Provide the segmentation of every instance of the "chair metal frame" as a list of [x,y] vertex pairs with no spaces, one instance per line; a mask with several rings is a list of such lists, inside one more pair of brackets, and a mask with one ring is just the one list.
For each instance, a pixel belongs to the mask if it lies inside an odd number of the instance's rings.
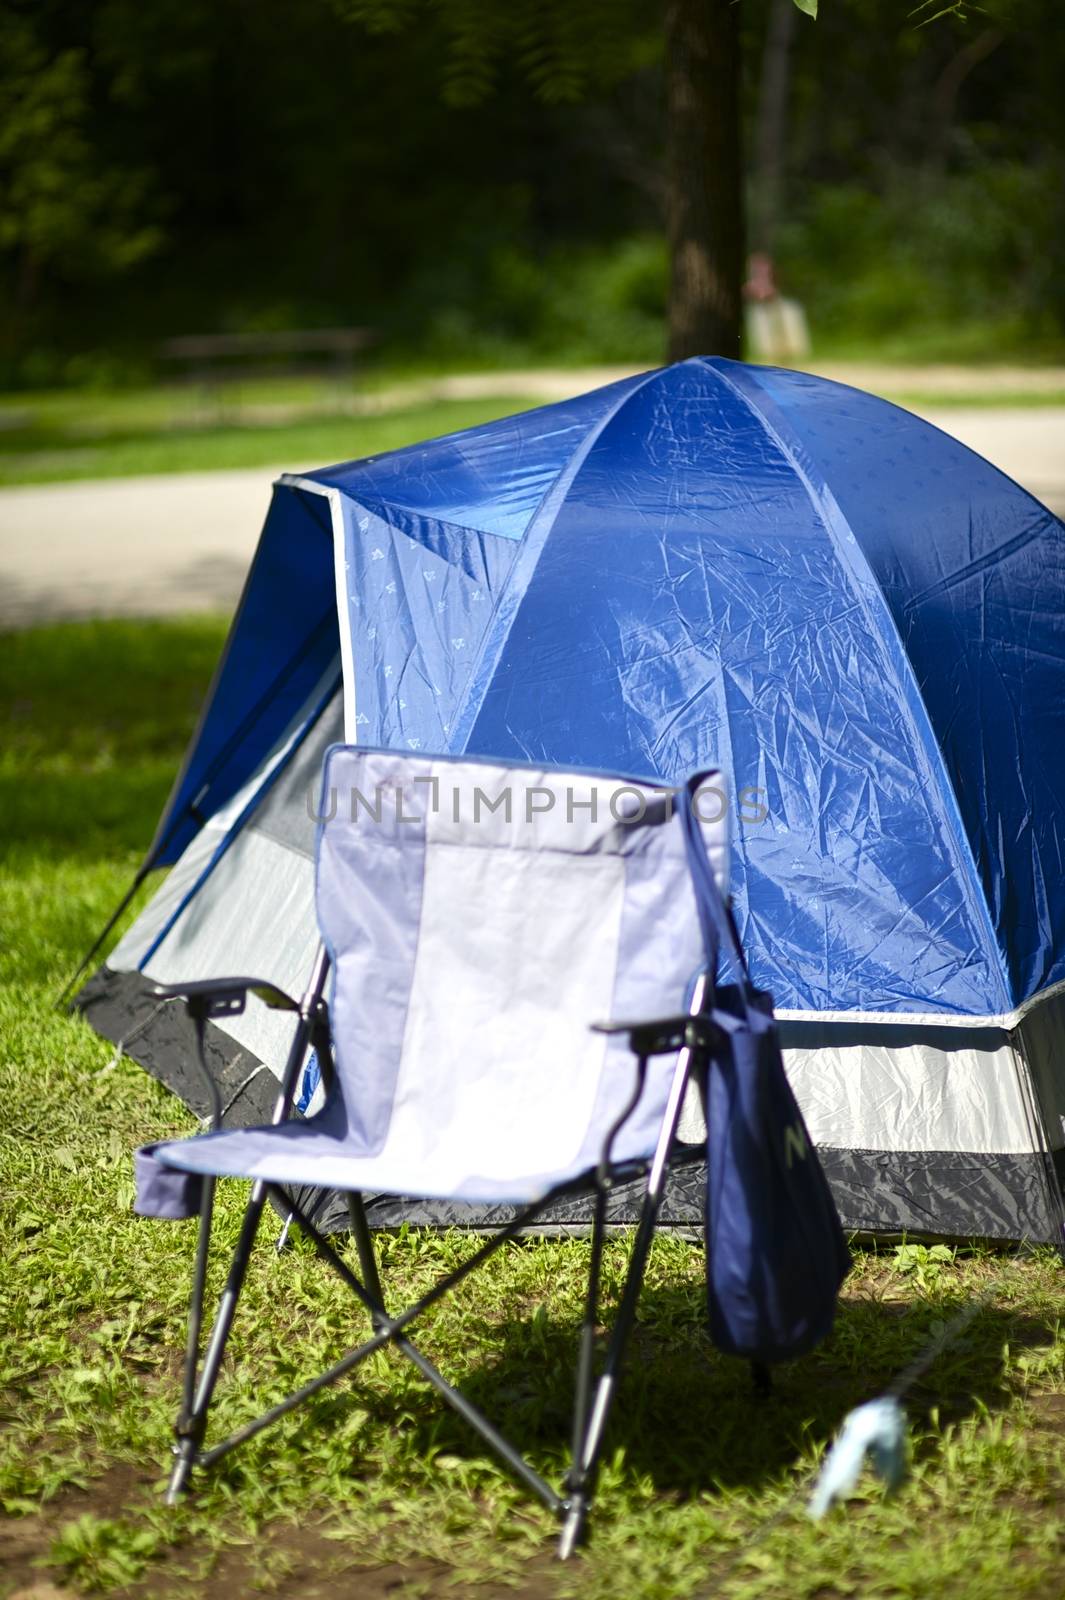
[[[216,1179],[204,1177],[189,1316],[182,1398],[175,1429],[174,1460],[166,1498],[173,1505],[188,1486],[192,1468],[207,1468],[389,1343],[412,1362],[452,1409],[467,1422],[525,1486],[561,1521],[558,1556],[569,1558],[586,1530],[600,1454],[657,1220],[687,1084],[717,1041],[718,1031],[708,1014],[714,1000],[712,979],[704,972],[696,981],[689,1010],[681,1015],[640,1023],[613,1022],[597,1025],[597,1031],[627,1035],[636,1063],[633,1093],[605,1136],[597,1168],[579,1180],[554,1187],[547,1195],[527,1206],[422,1297],[396,1315],[388,1312],[362,1196],[349,1190],[348,1209],[361,1275],[356,1275],[282,1185],[255,1179],[211,1330],[203,1348],[204,1301]],[[559,1490],[553,1487],[499,1430],[406,1336],[415,1320],[533,1222],[546,1207],[566,1193],[591,1186],[595,1195],[589,1277],[577,1355],[570,1468]],[[216,1444],[205,1446],[208,1415],[266,1200],[288,1213],[370,1316],[372,1333],[321,1373]],[[237,978],[158,986],[160,996],[184,998],[195,1027],[198,1058],[211,1105],[211,1128],[221,1125],[221,1102],[203,1053],[207,1021],[242,1011],[250,991],[272,1006],[296,1013],[296,1026],[272,1118],[274,1126],[290,1117],[299,1074],[308,1046],[315,1048],[324,1073],[331,1070],[332,1046],[325,994],[330,958],[320,945],[305,993],[298,1002],[258,979]],[[608,1197],[615,1182],[645,1173],[646,1184],[628,1268],[601,1368],[596,1378],[596,1337]],[[672,1053],[678,1055],[655,1150],[649,1162],[613,1164],[612,1143],[642,1096],[649,1057]]]

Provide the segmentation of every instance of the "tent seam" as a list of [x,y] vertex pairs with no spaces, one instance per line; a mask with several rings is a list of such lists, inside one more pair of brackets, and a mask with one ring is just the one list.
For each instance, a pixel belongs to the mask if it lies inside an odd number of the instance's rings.
[[775,1007],[775,1016],[781,1021],[835,1025],[857,1024],[939,1026],[958,1029],[988,1029],[1011,1032],[1036,1008],[1065,994],[1065,979],[1039,991],[1009,1011],[990,1013],[887,1011],[819,1011],[800,1008]]
[[348,524],[345,515],[345,497],[340,489],[300,475],[285,473],[277,480],[275,486],[324,497],[329,505],[333,549],[334,605],[336,610],[341,659],[345,736],[348,743],[357,744],[357,687],[354,666],[354,648],[351,636],[346,575],[347,571],[347,542]]
[[[505,648],[518,613],[547,541],[561,511],[566,495],[592,450],[634,396],[662,375],[666,368],[656,368],[634,381],[588,432],[542,497],[527,527],[505,580],[493,618],[471,674],[463,700],[453,720],[448,749],[453,753],[464,753],[481,707],[471,714],[472,695],[478,682],[483,680],[483,669],[493,649],[497,666]],[[516,585],[519,567],[525,575],[525,583],[520,596],[515,599],[509,620],[503,623],[504,631],[501,638],[496,626]]]
[[[506,545],[520,547],[522,536],[515,537],[440,517],[429,516],[400,505],[390,505],[387,501],[357,494],[335,485],[320,483],[313,478],[297,474],[285,473],[278,478],[275,485],[320,494],[339,494],[343,499],[400,532],[413,542],[420,543],[420,539],[399,521],[393,520],[396,516],[440,530],[449,535],[456,535],[467,541],[497,540]],[[530,521],[535,519],[536,511]]]
[[[988,937],[1001,996],[1008,1004],[1014,996],[972,848],[939,740],[928,716],[901,634],[876,578],[847,519],[826,482],[821,490],[803,468],[796,448],[797,438],[749,369],[743,376],[760,396],[757,400],[747,392],[744,382],[732,379],[706,358],[698,358],[723,384],[730,389],[759,421],[790,464],[849,575],[862,610],[869,616],[869,605],[863,575],[879,601],[884,620],[905,673],[908,692],[905,697],[906,712],[918,746],[928,755],[930,744],[939,761],[927,763],[948,817],[954,821],[957,830],[947,829],[958,864],[963,867],[968,893],[966,897]],[[834,524],[837,519],[850,534],[857,560],[842,549]]]

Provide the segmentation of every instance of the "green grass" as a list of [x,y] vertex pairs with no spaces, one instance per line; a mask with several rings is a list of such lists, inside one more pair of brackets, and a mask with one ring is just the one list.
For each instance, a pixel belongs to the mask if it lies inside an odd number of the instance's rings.
[[976,384],[973,390],[960,394],[955,390],[948,391],[934,388],[912,389],[902,387],[884,393],[886,398],[907,409],[978,409],[985,410],[990,408],[1033,409],[1065,407],[1065,388],[1056,388],[1023,390],[1006,388],[999,392],[989,389],[982,389]]
[[329,386],[293,382],[261,384],[207,398],[190,390],[160,388],[99,395],[81,392],[10,396],[0,400],[0,485],[247,467],[303,468],[380,453],[424,438],[469,427],[527,407],[534,402],[508,396],[479,400],[442,400],[406,405],[377,414],[353,414],[351,396]]
[[821,315],[807,303],[813,345],[819,358],[918,366],[940,363],[971,366],[976,377],[982,369],[998,363],[1038,367],[1065,361],[1065,340],[1059,332],[1035,333],[1013,317],[933,318],[923,321],[892,318],[894,326],[857,330],[845,319],[833,328],[833,317]]
[[[222,387],[210,395],[191,387],[161,386],[101,393],[79,390],[0,395],[0,486],[146,474],[245,467],[307,467],[374,454],[428,437],[472,426],[538,403],[517,394],[478,399],[416,399],[419,385],[431,384],[439,372],[394,369],[367,375],[357,390],[313,379],[261,380]],[[974,366],[971,392],[936,386],[934,370],[917,367],[892,374],[887,397],[908,406],[1065,406],[1065,387],[1046,386],[1042,373],[1026,388],[1013,377],[1006,388]],[[521,372],[514,374],[515,390],[520,390]]]
[[[162,1506],[194,1227],[133,1217],[130,1148],[190,1128],[190,1118],[157,1084],[49,1003],[122,888],[153,826],[224,632],[217,621],[56,627],[6,637],[0,657],[0,793],[6,854],[0,879],[0,1207],[0,1391],[1,1594],[47,1580],[73,1590],[111,1589],[131,1596],[468,1594],[643,1600],[718,1595],[730,1600],[830,1600],[853,1596],[1061,1599],[1065,1473],[1065,1369],[1060,1266],[1050,1251],[1016,1259],[979,1249],[937,1251],[921,1245],[858,1251],[833,1338],[816,1354],[781,1371],[772,1401],[755,1403],[741,1365],[717,1355],[705,1340],[701,1254],[673,1237],[656,1241],[636,1344],[610,1437],[592,1544],[570,1568],[549,1562],[550,1524],[448,1414],[411,1366],[387,1355],[228,1459],[175,1511]],[[586,1243],[557,1241],[517,1244],[425,1323],[424,1347],[452,1378],[510,1426],[541,1468],[561,1469]],[[218,1427],[233,1425],[340,1352],[364,1327],[346,1295],[302,1244],[278,1258],[267,1242],[256,1257],[219,1396]],[[803,1492],[826,1444],[848,1408],[877,1394],[954,1311],[991,1290],[976,1318],[909,1397],[913,1458],[910,1482],[893,1501],[866,1475],[852,1501],[816,1526],[802,1515]],[[380,1241],[396,1297],[416,1292],[474,1247],[464,1235],[409,1232]],[[243,1186],[222,1185],[221,1238],[234,1238]],[[616,1291],[629,1243],[610,1244],[607,1283]]]

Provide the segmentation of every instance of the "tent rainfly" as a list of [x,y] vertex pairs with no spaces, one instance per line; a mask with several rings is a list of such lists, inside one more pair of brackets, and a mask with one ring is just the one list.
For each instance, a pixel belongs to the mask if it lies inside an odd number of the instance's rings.
[[[728,771],[734,905],[757,983],[773,992],[784,1027],[789,1072],[849,1227],[1061,1241],[1065,1171],[1065,526],[990,464],[916,417],[867,394],[801,373],[696,358],[551,406],[367,460],[280,478],[218,672],[144,867],[172,870],[79,1001],[90,1021],[193,1103],[184,1018],[153,1000],[150,983],[249,972],[299,991],[316,946],[311,883],[316,781],[325,747],[336,741],[611,770],[678,784],[696,767]],[[260,1120],[287,1043],[287,1020],[256,1005],[212,1030],[212,1055],[232,1121]],[[699,1183],[690,1174],[674,1186],[666,1220],[699,1222]],[[369,1206],[377,1222],[433,1218],[384,1199]],[[315,1091],[313,1062],[304,1080],[304,1107]]]

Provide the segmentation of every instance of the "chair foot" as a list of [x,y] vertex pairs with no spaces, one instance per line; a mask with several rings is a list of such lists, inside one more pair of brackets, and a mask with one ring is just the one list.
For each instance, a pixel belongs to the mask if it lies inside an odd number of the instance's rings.
[[564,1561],[570,1558],[578,1546],[584,1539],[589,1508],[588,1502],[579,1491],[571,1500],[564,1521],[558,1547],[558,1558]]
[[195,1452],[195,1447],[191,1439],[183,1439],[175,1448],[175,1459],[165,1496],[165,1503],[169,1506],[177,1505],[187,1489]]

